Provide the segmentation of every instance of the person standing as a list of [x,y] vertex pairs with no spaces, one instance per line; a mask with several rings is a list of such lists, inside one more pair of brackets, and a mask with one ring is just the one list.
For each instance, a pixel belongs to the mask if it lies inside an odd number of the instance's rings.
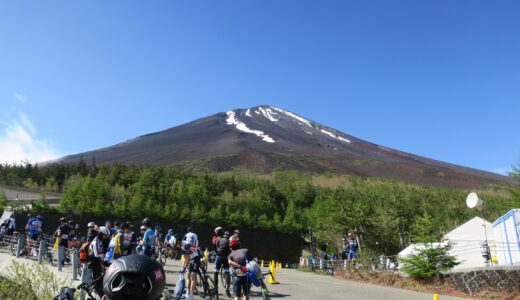
[[10,216],[7,220],[7,235],[13,235],[14,232],[16,228],[15,212],[13,211]]
[[[69,236],[72,230],[72,228],[68,225],[67,220],[67,219],[63,217],[59,219],[60,225],[58,228],[56,232],[56,236],[58,240],[58,245],[59,247],[63,247],[64,251],[63,253],[66,253],[69,243]],[[66,260],[65,254],[61,263],[62,263],[63,266]]]
[[248,277],[248,272],[247,263],[254,260],[252,255],[249,250],[245,248],[241,248],[239,240],[234,240],[230,242],[231,253],[228,258],[228,262],[230,266],[234,269],[233,287],[234,297],[235,300],[249,300],[249,295],[251,284],[251,282]]
[[[97,235],[90,244],[89,251],[89,260],[88,267],[91,271],[94,280],[99,279],[103,274],[102,268],[102,264],[104,264],[105,256],[105,250],[104,243],[108,242],[110,235],[110,230],[105,227],[101,227]],[[102,280],[97,280],[95,286],[96,291],[100,296],[103,295],[102,288]]]
[[349,233],[348,231],[348,236],[347,240],[348,244],[348,255],[347,259],[348,261],[352,261],[353,259],[357,258],[358,244],[357,239],[351,231]]
[[149,257],[151,257],[153,253],[153,248],[155,244],[155,233],[153,229],[151,227],[151,222],[149,218],[144,218],[141,225],[145,226],[146,230],[143,236],[143,240],[141,241],[141,245],[143,249],[143,254]]
[[183,237],[182,242],[182,253],[184,259],[182,269],[183,267],[183,272],[187,269],[186,280],[186,284],[187,288],[186,293],[186,300],[192,300],[196,285],[197,274],[199,271],[201,260],[201,254],[200,250],[198,246],[198,239],[197,234],[195,234],[189,225],[187,228],[187,234]]
[[234,233],[229,239],[230,242],[235,240],[239,242],[240,240],[239,238],[240,232],[237,228],[234,232]]
[[216,236],[212,240],[214,244],[214,248],[216,253],[215,261],[214,278],[215,287],[218,291],[218,275],[221,269],[222,269],[224,279],[226,282],[226,295],[231,298],[230,289],[230,273],[229,269],[228,256],[231,252],[228,239],[224,235],[224,229],[221,227],[216,227],[214,231]]

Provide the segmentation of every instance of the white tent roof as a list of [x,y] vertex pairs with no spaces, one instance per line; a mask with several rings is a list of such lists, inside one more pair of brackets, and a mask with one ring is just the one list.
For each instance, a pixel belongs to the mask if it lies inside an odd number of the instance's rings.
[[491,223],[479,217],[474,217],[465,223],[461,225],[445,235],[445,237],[451,241],[485,241],[486,237],[484,233],[484,223],[486,229],[487,237],[487,241],[494,241],[494,235],[493,228]]

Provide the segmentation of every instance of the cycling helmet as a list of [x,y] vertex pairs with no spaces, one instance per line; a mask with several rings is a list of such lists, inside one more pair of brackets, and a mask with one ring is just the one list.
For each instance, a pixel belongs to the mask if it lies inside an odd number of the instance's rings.
[[37,215],[36,218],[38,219],[42,219],[41,215]]
[[59,219],[59,222],[62,223],[67,222],[67,218],[63,217]]
[[146,231],[146,227],[145,226],[141,226],[140,229],[142,231]]
[[99,233],[103,235],[110,235],[110,230],[107,228],[103,226],[103,227],[100,228]]
[[161,297],[166,285],[165,278],[165,273],[163,267],[156,261],[144,255],[138,255],[134,254],[120,258],[112,262],[111,266],[107,270],[103,279],[103,291],[108,299],[114,300],[123,299],[129,299],[156,300]]
[[87,226],[88,227],[94,227],[97,225],[93,222],[89,222]]
[[223,228],[219,226],[220,227],[216,227],[214,230],[215,234],[218,236],[222,235],[223,233]]
[[173,229],[169,229],[168,232],[169,234],[173,234],[174,230]]
[[163,229],[159,226],[156,226],[155,229],[155,231],[160,231]]
[[143,225],[149,226],[151,223],[150,219],[148,218],[144,218],[142,222]]

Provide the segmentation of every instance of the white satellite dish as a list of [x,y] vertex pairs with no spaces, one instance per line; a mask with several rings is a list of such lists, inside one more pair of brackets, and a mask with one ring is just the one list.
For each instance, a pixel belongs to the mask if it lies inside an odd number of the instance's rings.
[[476,193],[472,192],[473,193],[468,194],[466,201],[467,207],[470,208],[476,208],[474,207],[481,208],[484,203],[482,199],[480,199]]

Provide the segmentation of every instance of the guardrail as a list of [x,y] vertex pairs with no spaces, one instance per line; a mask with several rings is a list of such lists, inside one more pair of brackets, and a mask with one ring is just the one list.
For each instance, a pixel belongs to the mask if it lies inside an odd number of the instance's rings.
[[[325,273],[333,276],[335,272],[339,270],[348,270],[352,268],[359,268],[364,267],[357,259],[351,260],[328,260],[310,257],[306,258],[300,257],[299,267],[304,267],[309,268],[312,270],[321,270]],[[378,260],[379,264],[374,264],[370,266],[365,266],[375,269],[382,270],[393,271],[397,270],[398,265],[395,257],[389,256],[379,256],[378,259],[374,259],[373,262]]]

